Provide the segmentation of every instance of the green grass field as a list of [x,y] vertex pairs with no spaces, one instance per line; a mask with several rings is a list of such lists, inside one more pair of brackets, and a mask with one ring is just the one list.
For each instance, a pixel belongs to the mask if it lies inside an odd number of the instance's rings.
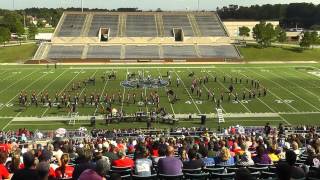
[[[112,107],[130,114],[134,113],[140,110],[151,111],[156,107],[152,104],[141,105],[126,102],[128,93],[137,95],[137,101],[140,101],[140,93],[149,94],[156,91],[160,97],[160,106],[165,108],[168,113],[173,114],[177,117],[189,114],[194,114],[192,120],[181,119],[175,126],[182,126],[187,127],[200,126],[199,119],[195,118],[197,114],[211,114],[216,112],[217,103],[207,99],[207,90],[214,90],[216,99],[220,97],[220,93],[224,91],[224,100],[221,104],[226,122],[220,126],[240,125],[253,126],[261,126],[268,122],[274,125],[281,123],[289,125],[307,124],[314,125],[320,125],[320,70],[318,64],[251,65],[173,65],[169,66],[163,65],[125,65],[117,66],[113,65],[99,66],[58,66],[57,70],[50,66],[48,70],[45,66],[0,66],[0,128],[5,130],[25,127],[31,129],[55,129],[59,127],[74,128],[81,126],[88,126],[89,121],[82,121],[70,126],[67,121],[35,121],[36,117],[44,117],[69,116],[69,111],[65,108],[60,109],[53,107],[29,105],[25,108],[21,108],[18,103],[18,97],[21,91],[28,92],[28,99],[34,90],[39,97],[41,92],[48,91],[52,100],[57,92],[60,96],[64,92],[73,96],[78,93],[82,98],[85,93],[89,97],[93,92],[102,96],[116,94],[116,101]],[[136,73],[140,71],[145,77],[149,75],[157,79],[159,75],[164,76],[169,70],[172,80],[172,84],[164,88],[150,89],[124,88],[120,84],[126,77],[127,73]],[[258,98],[253,98],[242,100],[242,93],[252,89],[250,79],[259,80],[261,85],[268,89],[267,96]],[[200,86],[203,93],[201,99],[190,90],[192,79],[209,76],[209,82]],[[102,122],[98,122],[98,127],[113,128],[146,127],[145,122],[137,122],[114,124],[107,126]],[[78,111],[81,116],[99,115],[102,111],[102,105],[98,109],[88,104],[83,107],[79,106]],[[71,91],[72,84],[87,79],[92,76],[96,76],[96,85],[88,85],[75,91]],[[228,102],[227,89],[231,83],[230,77],[242,79],[242,83],[234,83],[235,91]],[[171,89],[177,94],[178,100],[174,105],[170,103],[166,93],[167,89]],[[117,79],[103,82],[101,76],[105,73],[109,74],[113,71],[117,74]],[[218,126],[216,118],[209,118],[206,127],[216,128]],[[157,123],[153,126],[161,128],[170,127],[171,125]],[[236,91],[241,101],[233,101]],[[181,84],[177,88],[176,83],[177,78],[181,79]],[[193,78],[187,76],[192,72],[196,73]],[[122,98],[119,103],[117,99],[118,92]],[[218,82],[213,82],[216,75]],[[227,82],[222,81],[224,75]],[[245,83],[248,78],[250,83]]]
[[296,47],[274,47],[262,48],[264,49],[259,48],[255,45],[247,45],[247,47],[239,47],[240,54],[244,57],[244,61],[297,61],[319,61],[320,57],[320,49],[311,49],[303,50],[303,52],[300,48]]
[[8,63],[23,62],[28,59],[32,58],[38,47],[36,44],[26,44],[24,45],[15,46],[9,47],[0,47],[0,63]]

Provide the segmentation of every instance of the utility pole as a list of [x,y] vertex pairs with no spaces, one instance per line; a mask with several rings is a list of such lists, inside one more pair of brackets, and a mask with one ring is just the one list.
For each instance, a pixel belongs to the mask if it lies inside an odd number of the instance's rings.
[[13,0],[12,3],[13,10],[15,10],[15,0]]

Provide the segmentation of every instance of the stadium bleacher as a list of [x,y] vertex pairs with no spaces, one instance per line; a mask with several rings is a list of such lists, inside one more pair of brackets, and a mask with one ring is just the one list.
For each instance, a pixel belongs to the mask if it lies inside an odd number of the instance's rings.
[[84,46],[79,45],[75,46],[69,46],[57,45],[53,45],[55,46],[51,46],[48,56],[48,58],[53,59],[58,59],[63,58],[61,59],[68,58],[79,58],[80,60]]
[[165,45],[167,46],[163,46],[163,50],[164,58],[182,59],[185,58],[196,58],[198,57],[196,53],[193,45],[178,46],[170,45]]
[[113,37],[117,36],[119,20],[119,15],[109,15],[97,14],[93,16],[93,17],[90,29],[88,35],[90,37],[94,37],[98,36],[99,29],[102,27],[106,27],[110,29],[110,31],[109,35],[112,37]]
[[165,36],[169,37],[173,35],[172,30],[174,28],[182,28],[184,33],[184,36],[194,36],[194,34],[189,20],[187,14],[183,15],[163,15],[163,19],[164,33]]
[[84,14],[67,14],[64,20],[62,25],[61,26],[60,31],[59,31],[57,36],[60,37],[75,37],[80,36],[83,25],[85,21],[86,15]]
[[234,46],[233,45],[229,45],[213,46],[203,45],[199,45],[198,48],[200,52],[201,57],[205,58],[216,57],[222,57],[233,58],[238,56],[237,52]]
[[126,18],[126,29],[125,36],[130,37],[156,37],[157,35],[157,31],[155,23],[155,19],[154,15],[128,15]]
[[226,33],[222,27],[221,29],[221,25],[218,20],[216,15],[212,16],[196,15],[195,18],[197,22],[201,35],[202,36],[226,36]]
[[[36,55],[33,59],[64,59],[62,60],[71,59],[74,63],[76,58],[82,59],[97,59],[97,61],[121,60],[130,59],[130,61],[143,59],[172,61],[174,59],[182,59],[188,61],[192,61],[203,58],[206,61],[220,61],[226,58],[230,58],[236,60],[240,59],[240,54],[236,47],[230,43],[230,39],[221,21],[215,12],[106,12],[90,12],[86,13],[72,12],[65,12],[57,28],[54,36],[48,46],[40,46]],[[108,33],[107,38],[98,37],[100,28],[104,28],[103,33]],[[178,36],[175,38],[173,32],[174,28]],[[106,27],[110,31],[105,31]]]
[[126,45],[128,46],[125,46],[125,58],[132,59],[146,59],[150,58],[151,59],[155,59],[159,58],[159,46],[152,45],[146,46]]
[[92,45],[93,46],[89,46],[87,56],[87,58],[105,58],[116,59],[120,59],[121,50],[121,46],[117,45],[110,46],[106,46]]

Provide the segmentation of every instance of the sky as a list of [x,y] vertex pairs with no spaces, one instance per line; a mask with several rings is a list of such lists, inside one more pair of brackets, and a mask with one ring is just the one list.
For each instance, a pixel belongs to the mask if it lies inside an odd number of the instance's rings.
[[[158,8],[165,10],[198,10],[198,0],[83,0],[84,7],[89,8],[99,8],[116,9],[122,7],[136,7],[143,10],[154,10]],[[16,10],[17,9],[21,9],[33,7],[45,7],[50,8],[65,7],[81,7],[81,0],[0,0],[0,9],[13,9],[14,6]],[[230,4],[235,4],[247,6],[258,4],[276,4],[281,3],[283,4],[297,2],[305,2],[317,4],[320,4],[320,0],[306,0],[302,1],[296,0],[200,0],[200,10],[214,10],[218,7],[226,6]]]

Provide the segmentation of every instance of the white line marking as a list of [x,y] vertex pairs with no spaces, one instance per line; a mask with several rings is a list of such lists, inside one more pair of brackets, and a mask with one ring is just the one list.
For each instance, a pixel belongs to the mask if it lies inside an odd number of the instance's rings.
[[16,81],[10,85],[6,87],[6,88],[1,91],[0,90],[0,95],[2,93],[16,84],[30,76],[36,72],[38,71],[34,71],[32,72],[26,76],[25,76],[17,81]]
[[[175,117],[175,113],[172,103],[170,103],[170,99],[169,96],[167,96],[169,104],[170,104],[172,111]],[[162,80],[162,77],[159,69],[157,69],[160,77],[161,77]],[[165,89],[167,92],[168,89],[165,85]]]
[[[270,79],[266,79],[269,81],[270,81],[280,87],[293,95],[304,102],[318,111],[320,111],[320,109],[314,106],[314,105],[307,101],[302,98],[291,91],[284,87],[280,84]],[[266,78],[258,73],[254,72],[255,74],[259,75],[259,76],[264,78],[265,80]],[[253,72],[252,70],[251,72]]]
[[[99,100],[98,100],[100,104],[100,100],[104,93],[107,85],[109,81],[109,78],[108,78],[105,83],[102,91],[99,97]],[[94,112],[94,116],[95,116],[98,109],[98,107],[97,107]],[[96,69],[96,72],[93,74],[95,75],[97,71]],[[110,73],[111,75],[111,72]],[[99,104],[98,105],[99,107]]]
[[[247,107],[240,101],[239,101],[242,106],[250,113],[252,113],[252,111]],[[220,82],[221,81],[217,79],[217,82],[221,85],[222,85],[227,91],[228,89],[224,84]],[[206,72],[209,76],[213,77],[213,75],[211,73],[207,72]],[[236,96],[232,93],[231,93],[234,98]]]
[[196,108],[199,114],[201,114],[201,112],[194,100],[190,93],[189,92],[184,82],[180,77],[176,71],[174,69],[174,72],[178,77],[182,83],[182,84],[187,92],[192,101]]
[[[268,92],[271,92],[269,93],[278,99],[282,100],[283,102],[283,99],[274,93],[269,89],[268,88]],[[288,103],[284,101],[284,103],[294,110],[294,111],[299,112],[300,112],[300,111]],[[247,77],[249,76],[244,75]]]
[[[272,108],[260,98],[257,98],[258,100],[266,106],[274,113],[276,113],[276,111]],[[293,125],[286,120],[286,119],[279,115],[279,116],[286,124],[291,125]],[[241,75],[246,77],[247,78],[249,77],[244,74],[240,72],[238,73],[241,74]],[[249,91],[249,89],[245,87],[246,90]]]
[[[280,76],[275,74],[274,72],[273,74],[282,79],[292,84],[293,84],[307,92],[311,95],[319,99],[320,99],[320,97],[312,92],[306,89],[302,86],[299,85],[294,82],[289,81],[285,79]],[[290,74],[284,71],[283,72],[283,73],[288,75],[293,76],[290,72]]]
[[[122,97],[121,108],[121,112],[123,112],[123,107],[124,103],[125,93],[126,89],[124,85]],[[128,68],[127,67],[127,72],[125,76],[125,81],[127,78],[128,72]]]
[[[58,96],[60,96],[60,95],[69,85],[82,71],[81,69],[65,86],[59,93]],[[49,108],[48,106],[42,114],[41,117],[43,117],[45,113],[49,110]]]

